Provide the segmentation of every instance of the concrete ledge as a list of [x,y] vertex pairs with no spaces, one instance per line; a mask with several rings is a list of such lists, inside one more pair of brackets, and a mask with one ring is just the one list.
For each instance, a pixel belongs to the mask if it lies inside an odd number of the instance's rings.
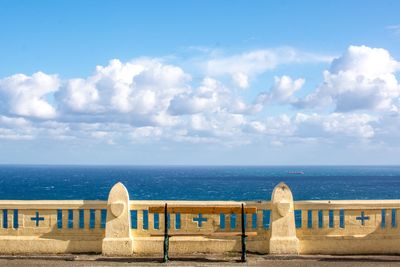
[[300,241],[305,240],[351,240],[355,241],[360,240],[383,240],[381,241],[388,240],[396,240],[400,243],[400,236],[398,235],[346,235],[317,235],[304,235],[300,237],[299,238]]
[[[383,266],[397,266],[400,262],[400,256],[396,256],[384,255],[380,256],[372,255],[346,256],[317,255],[311,256],[268,256],[253,254],[248,254],[248,264],[238,263],[239,254],[235,253],[229,254],[195,254],[178,257],[172,257],[170,262],[165,265],[180,266],[275,266],[325,266]],[[0,256],[0,265],[3,266],[96,266],[160,266],[161,258],[157,255],[139,256],[135,255],[132,257],[106,257],[99,255],[92,255],[82,254],[80,255],[66,254],[57,256],[47,255],[34,255],[26,256],[22,255],[16,256]]]
[[80,237],[73,238],[60,236],[58,240],[56,237],[50,239],[26,236],[9,236],[5,237],[0,237],[0,250],[2,254],[19,254],[38,253],[53,254],[76,253],[100,253],[102,249],[102,238],[97,239],[93,238],[88,240],[84,240]]
[[344,238],[332,239],[319,239],[300,240],[300,254],[326,254],[337,255],[350,254],[350,253],[354,255],[359,254],[379,254],[383,255],[394,254],[400,254],[399,239],[388,239],[358,238],[350,238],[342,239]]
[[[223,253],[229,251],[235,252],[240,250],[240,241],[233,239],[221,239],[215,238],[211,239],[206,237],[196,236],[181,237],[171,237],[169,242],[170,246],[170,252],[173,253],[185,254],[190,253]],[[163,251],[163,237],[134,237],[134,253],[145,254],[155,254],[162,255]]]
[[[170,238],[169,244],[170,244],[170,253],[181,255],[193,253],[216,253],[237,252],[241,252],[241,241],[239,237],[223,238],[216,238],[197,236],[176,236]],[[133,252],[144,255],[155,254],[162,255],[163,251],[163,237],[134,237],[134,245]],[[259,253],[268,253],[269,238],[262,239],[258,239],[249,239],[247,243],[248,251]],[[263,251],[259,249],[263,247]]]

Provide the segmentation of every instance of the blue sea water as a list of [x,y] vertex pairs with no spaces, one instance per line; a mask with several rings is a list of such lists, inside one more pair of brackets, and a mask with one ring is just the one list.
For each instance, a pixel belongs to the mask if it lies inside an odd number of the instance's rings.
[[[157,200],[169,199],[188,200],[270,200],[271,194],[275,185],[282,181],[288,184],[292,190],[295,200],[342,199],[400,199],[400,166],[270,166],[248,167],[243,166],[229,167],[225,166],[201,167],[185,166],[165,167],[155,166],[151,167],[113,166],[42,166],[0,165],[0,199],[38,200],[43,199],[55,200],[60,199],[94,199],[106,200],[110,189],[116,182],[120,181],[128,188],[131,199],[144,200],[152,199]],[[294,171],[303,171],[304,175],[288,174]]]

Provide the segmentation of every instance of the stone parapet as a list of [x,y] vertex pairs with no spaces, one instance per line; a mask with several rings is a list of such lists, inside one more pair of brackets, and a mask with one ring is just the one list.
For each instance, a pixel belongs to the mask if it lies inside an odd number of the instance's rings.
[[[294,201],[290,188],[284,182],[276,186],[269,201],[158,201],[130,200],[128,192],[120,182],[111,189],[108,201],[85,201],[81,200],[63,201],[26,201],[0,200],[0,254],[16,254],[39,253],[47,254],[66,253],[101,253],[107,256],[129,256],[163,253],[164,216],[160,213],[149,212],[150,207],[164,206],[167,202],[170,209],[190,210],[190,213],[170,213],[168,219],[170,240],[169,244],[171,255],[188,254],[200,252],[210,253],[239,252],[241,248],[241,216],[237,213],[212,213],[213,207],[219,210],[238,210],[242,203],[254,213],[245,215],[246,231],[250,234],[247,238],[247,250],[254,253],[291,255],[304,254],[400,254],[400,232],[399,221],[400,200],[344,200]],[[196,209],[209,212],[205,214],[196,214]],[[228,233],[238,233],[237,237]]]

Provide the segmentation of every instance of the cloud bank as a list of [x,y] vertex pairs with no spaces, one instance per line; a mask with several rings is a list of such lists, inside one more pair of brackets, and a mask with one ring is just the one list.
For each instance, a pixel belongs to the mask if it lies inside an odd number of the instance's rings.
[[[386,49],[363,46],[350,46],[343,54],[335,58],[328,56],[303,52],[290,48],[256,50],[229,56],[219,55],[202,60],[196,73],[189,73],[183,67],[161,59],[141,58],[126,62],[114,59],[105,66],[97,66],[91,76],[62,80],[62,74],[49,74],[39,71],[31,75],[17,74],[0,79],[0,139],[15,140],[53,139],[62,141],[75,140],[84,140],[88,142],[103,142],[109,145],[150,142],[204,143],[231,146],[262,142],[274,146],[303,142],[352,144],[358,142],[388,142],[388,136],[396,136],[399,132],[399,109],[400,85],[397,78],[400,68],[400,64]],[[254,94],[251,82],[266,73],[272,73],[279,65],[301,65],[315,63],[326,63],[326,69],[321,74],[319,85],[306,91],[307,83],[305,78],[280,75],[265,83],[263,91]]]

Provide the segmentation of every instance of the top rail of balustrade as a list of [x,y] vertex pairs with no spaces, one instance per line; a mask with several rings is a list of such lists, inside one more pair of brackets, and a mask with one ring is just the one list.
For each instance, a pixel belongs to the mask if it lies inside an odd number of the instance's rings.
[[299,210],[310,210],[315,209],[313,210],[319,209],[321,210],[326,209],[330,209],[334,210],[336,209],[359,210],[366,210],[371,209],[369,210],[382,209],[389,209],[391,208],[396,209],[400,208],[400,200],[314,200],[310,201],[294,201],[294,209]]
[[[48,209],[63,208],[78,209],[80,208],[95,209],[107,208],[107,201],[94,200],[0,200],[0,209]],[[294,201],[294,209],[354,209],[356,210],[365,209],[396,208],[400,208],[400,200],[321,200],[299,201]],[[197,206],[202,207],[225,206],[236,206],[240,207],[241,203],[244,203],[249,206],[254,206],[258,208],[267,208],[271,205],[271,201],[190,201],[168,200],[131,200],[130,203],[131,208],[146,208],[150,206],[158,206],[163,205],[167,202],[170,207],[177,206]]]
[[[95,200],[0,200],[0,209],[63,209],[65,208],[74,209],[84,208],[89,209],[103,209],[107,207],[107,201]],[[190,206],[209,207],[218,206],[228,206],[226,207],[236,206],[240,207],[242,202],[249,206],[254,206],[258,208],[269,207],[271,202],[267,201],[191,201],[169,200],[130,200],[130,208],[147,208],[150,206],[158,206],[163,205],[167,202],[170,207],[177,206],[183,206],[181,207]],[[399,208],[400,206],[400,199],[399,201]]]
[[0,209],[38,209],[42,210],[51,209],[79,209],[83,208],[88,209],[105,209],[107,206],[107,201],[89,200],[0,200]]
[[183,207],[187,206],[190,207],[194,206],[201,207],[241,207],[242,202],[243,203],[248,206],[253,206],[259,209],[264,208],[270,208],[270,201],[191,201],[169,200],[130,200],[130,209],[146,209],[152,206],[163,206],[166,202],[169,207]]

